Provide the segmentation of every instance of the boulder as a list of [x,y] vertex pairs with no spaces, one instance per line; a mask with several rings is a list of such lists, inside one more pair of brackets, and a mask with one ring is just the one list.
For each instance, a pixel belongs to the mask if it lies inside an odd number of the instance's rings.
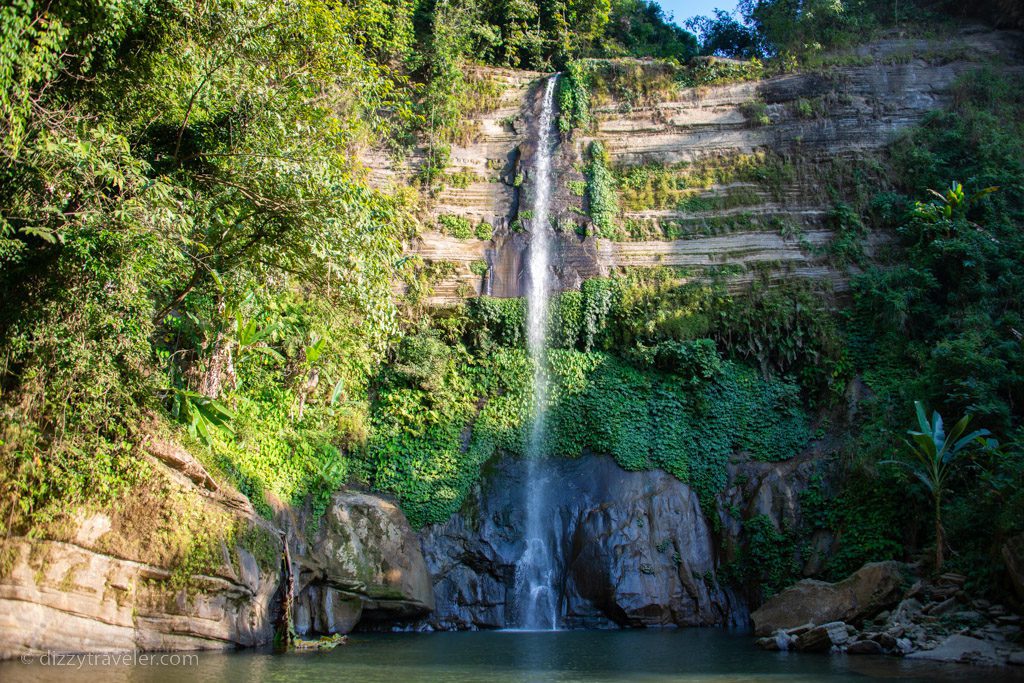
[[412,619],[429,613],[434,607],[433,589],[418,540],[401,510],[393,503],[379,496],[353,491],[340,491],[334,495],[311,544],[295,555],[299,566],[296,603],[297,629],[300,633],[348,633],[362,617],[372,620]]
[[849,577],[837,583],[830,583],[809,579],[801,581],[770,599],[751,615],[756,635],[763,636],[768,635],[779,629],[786,629],[809,622],[817,624],[839,621],[857,624],[894,604],[900,598],[903,575],[899,563],[890,561],[867,564]]
[[790,643],[789,637],[785,633],[780,631],[774,636],[770,636],[759,638],[755,641],[757,646],[761,649],[771,651],[784,651],[789,649]]
[[872,635],[871,640],[877,642],[883,650],[889,651],[897,649],[897,638],[888,633],[878,633]]
[[798,637],[795,644],[797,650],[812,652],[822,652],[830,650],[834,646],[841,646],[849,640],[849,634],[845,623],[838,621],[817,626],[805,632]]

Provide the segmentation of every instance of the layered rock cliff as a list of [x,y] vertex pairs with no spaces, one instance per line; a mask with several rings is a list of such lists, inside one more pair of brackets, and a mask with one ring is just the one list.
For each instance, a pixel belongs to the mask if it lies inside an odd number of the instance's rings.
[[[558,150],[555,275],[562,290],[576,287],[583,278],[611,273],[623,267],[687,266],[699,272],[727,267],[734,284],[750,281],[757,274],[770,278],[809,278],[845,288],[846,270],[829,259],[827,247],[836,232],[836,190],[849,180],[844,175],[882,170],[870,160],[903,131],[950,101],[949,88],[959,76],[984,66],[1019,71],[1023,45],[1019,33],[970,28],[933,40],[892,37],[824,59],[818,68],[756,81],[692,88],[671,87],[641,98],[626,98],[613,92],[594,102],[595,127],[564,140]],[[428,261],[453,262],[455,270],[436,283],[432,301],[439,304],[482,293],[503,297],[522,294],[525,249],[531,220],[519,208],[529,205],[531,147],[541,73],[481,69],[476,77],[496,81],[502,93],[497,106],[469,115],[465,140],[453,145],[449,169],[458,182],[447,182],[422,201],[424,232],[409,249]],[[681,169],[687,166],[729,167],[753,158],[770,161],[767,177],[712,182],[685,194],[686,202],[626,202],[618,217],[625,236],[615,241],[577,234],[576,228],[587,228],[583,201],[566,190],[569,182],[582,179],[579,171],[591,140],[602,141],[618,171],[652,165]],[[423,159],[416,155],[399,163],[374,155],[366,160],[378,184],[406,183]],[[473,226],[483,221],[493,226],[493,239],[461,239],[438,231],[439,216],[465,216]],[[881,237],[867,236],[865,250],[879,249]],[[651,63],[635,62],[626,65],[643,73]]]
[[283,506],[272,521],[259,517],[240,493],[219,486],[187,452],[168,443],[150,443],[148,456],[153,456],[151,477],[132,496],[105,511],[84,513],[47,539],[8,538],[0,550],[0,659],[57,650],[73,652],[216,649],[265,645],[272,640],[284,597],[283,540],[287,538],[295,583],[295,626],[297,633],[347,633],[362,620],[409,619],[428,613],[434,606],[431,587],[417,539],[399,508],[378,496],[344,491],[335,494],[313,538],[307,538],[308,515]]

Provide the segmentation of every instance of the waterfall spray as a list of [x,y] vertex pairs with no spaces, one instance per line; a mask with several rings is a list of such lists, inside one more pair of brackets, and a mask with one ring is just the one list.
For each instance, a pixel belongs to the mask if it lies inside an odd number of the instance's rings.
[[555,568],[548,536],[550,520],[542,518],[547,491],[547,480],[542,462],[548,385],[546,362],[546,345],[550,283],[550,244],[549,203],[551,191],[551,164],[553,140],[555,93],[558,75],[554,75],[546,83],[538,128],[534,184],[533,216],[528,261],[529,283],[527,293],[527,341],[534,372],[534,399],[535,413],[526,444],[527,477],[524,502],[526,515],[525,550],[516,567],[515,589],[518,627],[531,630],[557,629],[558,600],[554,585]]

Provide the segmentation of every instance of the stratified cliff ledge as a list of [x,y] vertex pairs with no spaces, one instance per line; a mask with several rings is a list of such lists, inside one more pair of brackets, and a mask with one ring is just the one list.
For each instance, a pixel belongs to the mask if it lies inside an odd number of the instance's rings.
[[[651,164],[714,163],[750,154],[782,159],[793,171],[770,188],[750,183],[731,183],[703,188],[692,203],[702,210],[670,208],[624,208],[619,220],[656,227],[672,221],[686,229],[687,239],[613,241],[579,235],[564,229],[556,235],[559,250],[554,271],[562,290],[576,288],[584,278],[608,274],[621,267],[679,265],[700,268],[731,266],[734,284],[751,280],[757,272],[772,279],[800,277],[828,282],[841,291],[848,275],[824,254],[835,230],[830,217],[836,201],[828,192],[828,170],[834,163],[874,156],[901,133],[950,101],[949,88],[960,75],[985,66],[1004,71],[1020,71],[1023,53],[1021,33],[967,27],[954,36],[932,41],[892,37],[831,57],[815,70],[752,82],[678,90],[648,105],[609,100],[595,107],[596,131],[578,134],[560,144],[555,193],[556,219],[569,223],[580,220],[582,201],[567,191],[568,181],[579,180],[586,147],[595,139],[604,143],[613,166],[619,169]],[[500,105],[469,120],[466,144],[453,145],[449,170],[462,175],[464,187],[448,185],[423,202],[424,233],[408,248],[429,261],[454,262],[454,274],[435,285],[432,303],[452,302],[473,295],[519,296],[522,292],[530,220],[520,209],[529,207],[531,165],[538,86],[545,74],[481,68],[480,76],[498,80],[503,90]],[[493,240],[459,239],[437,231],[437,217],[453,214],[494,226]],[[414,156],[398,165],[379,155],[365,159],[378,186],[406,182],[422,159]],[[490,267],[486,275],[474,274],[470,264],[483,261]],[[875,234],[865,244],[869,253],[884,241]]]

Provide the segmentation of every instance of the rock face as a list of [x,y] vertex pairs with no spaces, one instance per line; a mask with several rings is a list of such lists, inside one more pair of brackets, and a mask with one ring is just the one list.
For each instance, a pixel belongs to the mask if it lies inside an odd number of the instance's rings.
[[[846,287],[846,274],[823,257],[821,247],[832,239],[834,201],[826,189],[835,181],[826,175],[832,162],[850,162],[877,153],[903,131],[919,122],[928,112],[948,105],[951,85],[962,75],[985,64],[1019,71],[1023,45],[1020,33],[973,28],[934,41],[889,37],[837,56],[834,66],[752,82],[682,89],[645,101],[619,101],[613,97],[593,104],[596,129],[563,141],[557,156],[553,207],[557,225],[556,289],[574,289],[582,278],[609,274],[620,267],[679,265],[700,269],[736,266],[733,283],[737,287],[759,275],[774,279],[807,278],[831,283],[838,291]],[[454,262],[456,272],[435,285],[433,303],[444,303],[475,295],[514,296],[522,294],[522,254],[529,239],[511,227],[532,228],[519,209],[530,207],[533,127],[543,74],[481,68],[476,77],[496,80],[503,94],[492,109],[471,114],[466,126],[474,132],[452,147],[450,170],[472,177],[463,188],[450,183],[423,201],[425,231],[409,249],[426,259]],[[687,239],[619,242],[575,235],[574,226],[584,222],[582,200],[566,192],[568,182],[583,180],[578,170],[591,140],[603,142],[614,167],[718,161],[725,163],[742,155],[767,154],[783,161],[793,171],[772,185],[731,182],[700,189],[689,208],[631,207],[623,211],[619,221],[652,226],[679,225]],[[456,239],[433,230],[438,215],[457,214],[494,227],[494,240]],[[415,155],[399,165],[378,154],[364,158],[379,185],[401,184],[423,160]],[[492,267],[487,276],[474,275],[469,265],[482,259]],[[878,235],[866,238],[868,253],[881,245]],[[763,109],[763,117],[750,118],[752,108]]]
[[[558,562],[555,584],[561,598],[559,613],[563,625],[573,627],[745,624],[747,615],[743,601],[718,583],[714,542],[694,491],[662,471],[624,472],[611,458],[587,455],[575,460],[548,460],[547,475],[556,481],[541,517],[551,519],[551,536]],[[513,625],[515,565],[523,552],[522,530],[525,524],[522,502],[525,468],[521,461],[508,458],[496,463],[460,512],[445,523],[423,529],[421,539],[427,565],[434,582],[436,608],[426,621],[431,627],[445,629],[498,628]]]
[[[782,462],[763,462],[744,457],[734,457],[728,464],[728,479],[726,487],[719,493],[717,502],[722,561],[727,562],[736,559],[740,552],[744,531],[743,521],[763,515],[772,521],[776,529],[799,529],[805,526],[801,494],[813,485],[816,478],[821,478],[820,485],[828,485],[828,468],[822,466],[837,445],[829,439],[816,442],[805,452]],[[799,549],[803,576],[811,576],[820,572],[826,556],[834,541],[830,531],[820,530],[813,534],[808,547]],[[739,511],[739,516],[730,512]]]
[[783,591],[769,600],[751,615],[756,635],[764,636],[805,624],[825,624],[831,622],[859,623],[898,601],[902,593],[903,573],[898,563],[894,562],[869,563],[843,581],[835,583],[806,579]]
[[237,646],[252,646],[268,642],[272,635],[272,598],[277,588],[277,574],[262,570],[248,551],[236,547],[237,564],[224,566],[213,576],[195,576],[190,588],[173,589],[168,584],[172,574],[166,568],[124,559],[71,543],[14,539],[4,548],[9,565],[0,581],[0,659],[54,650],[77,651],[214,649]]
[[335,494],[314,538],[307,546],[299,545],[301,552],[296,559],[298,570],[295,622],[298,633],[348,633],[361,619],[376,620],[396,620],[421,616],[434,608],[433,590],[417,538],[400,509],[391,502],[370,494],[343,491]]
[[[282,538],[287,535],[297,581],[295,616],[299,632],[345,633],[364,620],[409,618],[422,615],[433,607],[432,588],[417,538],[395,504],[376,496],[349,491],[336,494],[312,541],[304,540],[305,516],[284,508],[274,524],[256,516],[244,496],[216,485],[199,462],[177,446],[161,443],[153,457],[153,481],[163,482],[154,497],[112,512],[83,515],[65,538],[45,540],[10,537],[0,547],[0,659],[54,650],[84,652],[144,650],[218,649],[264,645],[271,640],[282,601]],[[187,510],[218,526],[211,557],[200,570],[187,563],[195,544],[170,554],[160,554],[158,534],[176,533],[175,507],[159,507],[170,499],[187,502]],[[147,515],[147,508],[158,508],[157,514]]]

